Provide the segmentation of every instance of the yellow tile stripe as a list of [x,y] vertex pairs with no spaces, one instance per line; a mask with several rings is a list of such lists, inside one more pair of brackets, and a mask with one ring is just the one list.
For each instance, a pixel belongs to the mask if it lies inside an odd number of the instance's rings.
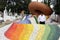
[[24,30],[19,37],[19,40],[29,40],[29,38],[33,30],[33,25],[29,24],[25,24],[25,29]]
[[36,37],[36,40],[42,40],[43,35],[45,30],[45,26],[43,25],[38,24],[40,28],[38,32],[39,32]]

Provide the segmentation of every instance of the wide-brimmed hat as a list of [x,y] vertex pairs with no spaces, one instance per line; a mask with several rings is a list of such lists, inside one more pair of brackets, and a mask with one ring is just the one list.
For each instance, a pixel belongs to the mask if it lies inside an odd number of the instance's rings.
[[[48,16],[52,14],[53,11],[52,10],[50,7],[43,3],[40,3],[40,2],[32,2],[28,6],[29,11],[31,12],[32,14],[36,14],[36,15],[39,14],[39,12],[42,12],[44,14]],[[38,10],[36,11],[36,10]],[[37,11],[39,11],[37,12]]]

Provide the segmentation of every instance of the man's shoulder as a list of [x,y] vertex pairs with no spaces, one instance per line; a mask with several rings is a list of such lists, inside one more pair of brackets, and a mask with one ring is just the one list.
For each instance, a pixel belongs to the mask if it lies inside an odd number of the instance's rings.
[[39,16],[41,16],[40,14]]
[[43,16],[45,16],[44,14]]

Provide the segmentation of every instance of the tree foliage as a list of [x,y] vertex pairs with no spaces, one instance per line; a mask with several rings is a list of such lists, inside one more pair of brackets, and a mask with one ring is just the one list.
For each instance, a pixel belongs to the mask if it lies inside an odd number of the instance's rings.
[[6,0],[4,1],[0,0],[0,11],[3,11],[6,5]]
[[60,15],[60,0],[56,0],[56,4],[54,8],[56,14]]
[[[31,0],[14,0],[10,0],[16,2],[16,5],[9,5],[12,3],[10,2],[7,3],[7,0],[0,0],[0,10],[2,10],[3,11],[6,5],[7,7],[7,11],[8,10],[11,8],[12,12],[18,12],[22,9],[24,9],[27,13],[28,9],[28,4],[29,4]],[[23,3],[22,1],[23,1],[25,2]],[[8,5],[9,6],[7,6],[7,5]]]

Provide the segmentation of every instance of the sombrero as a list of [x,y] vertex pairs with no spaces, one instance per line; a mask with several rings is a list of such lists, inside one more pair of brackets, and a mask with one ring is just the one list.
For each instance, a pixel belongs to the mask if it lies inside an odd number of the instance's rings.
[[[50,7],[43,3],[40,3],[40,2],[32,2],[28,5],[28,8],[29,10],[32,14],[35,14],[38,15],[38,12],[37,11],[41,12],[48,16],[52,14],[53,11],[52,10]],[[37,10],[37,11],[36,10]]]

